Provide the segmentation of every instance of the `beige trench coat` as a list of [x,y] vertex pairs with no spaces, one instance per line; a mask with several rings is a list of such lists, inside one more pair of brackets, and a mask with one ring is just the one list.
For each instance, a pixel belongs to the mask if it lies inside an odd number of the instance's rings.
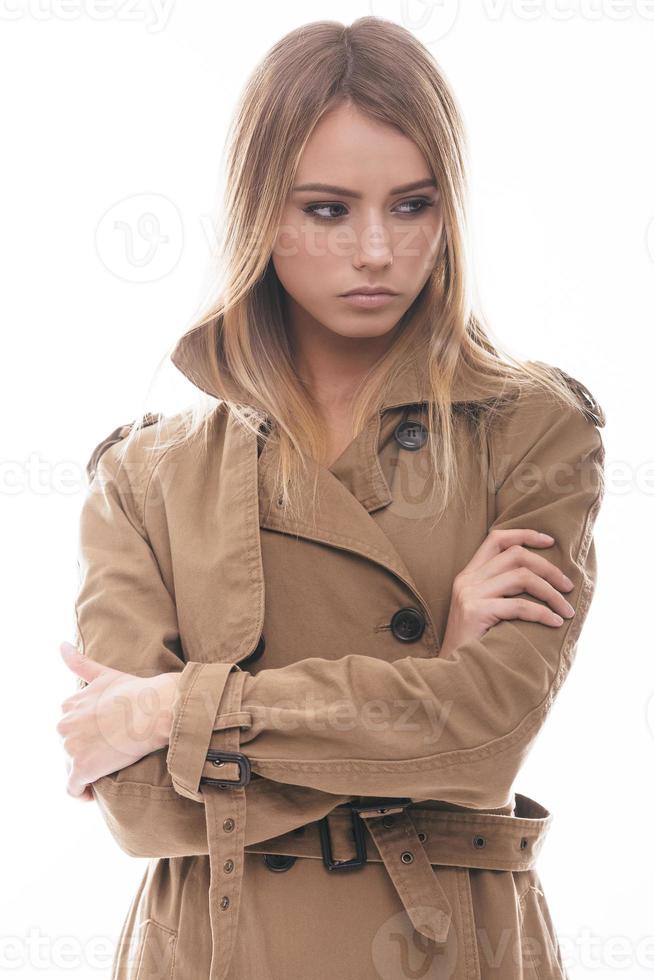
[[[535,863],[552,818],[546,807],[513,790],[514,781],[572,664],[597,577],[593,527],[603,494],[603,412],[582,383],[568,379],[584,407],[584,414],[546,402],[541,394],[519,395],[507,420],[476,447],[469,414],[456,410],[462,491],[434,531],[425,492],[424,404],[418,369],[408,363],[380,411],[330,468],[319,467],[320,510],[316,529],[307,520],[283,521],[273,499],[271,447],[237,424],[221,403],[214,415],[208,461],[192,445],[148,454],[157,426],[146,426],[120,463],[117,450],[130,425],[118,427],[96,447],[87,466],[90,483],[80,519],[77,642],[92,659],[141,676],[180,670],[169,746],[93,783],[94,794],[111,833],[127,854],[151,858],[123,925],[112,978],[141,980],[287,980],[445,978],[456,980],[558,980],[568,976]],[[492,528],[531,527],[552,533],[556,543],[542,553],[574,581],[566,596],[577,612],[558,628],[520,620],[506,620],[439,659],[453,581]],[[178,342],[172,360],[197,386],[213,393],[186,335]],[[481,397],[460,385],[454,392],[458,410]],[[180,422],[176,416],[160,419],[165,435]]]

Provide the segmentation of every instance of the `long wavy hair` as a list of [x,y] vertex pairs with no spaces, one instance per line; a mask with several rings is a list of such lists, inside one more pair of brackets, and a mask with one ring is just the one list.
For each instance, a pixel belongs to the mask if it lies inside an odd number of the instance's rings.
[[[444,222],[440,252],[426,284],[402,318],[393,345],[361,381],[353,403],[355,437],[381,405],[387,387],[408,357],[415,357],[428,378],[428,451],[432,454],[433,492],[439,496],[434,519],[439,521],[457,481],[452,390],[458,372],[496,393],[474,417],[483,425],[502,415],[506,392],[536,385],[570,406],[584,410],[583,399],[571,389],[559,370],[542,362],[518,360],[491,341],[481,313],[473,308],[466,209],[466,145],[461,115],[445,76],[429,51],[405,28],[385,19],[365,15],[348,26],[329,20],[308,23],[284,35],[265,55],[250,76],[238,104],[228,135],[223,227],[215,292],[205,311],[184,334],[196,363],[203,363],[201,390],[210,392],[183,412],[173,435],[155,440],[158,449],[203,435],[205,450],[210,451],[211,419],[225,409],[260,437],[276,441],[276,492],[292,514],[300,467],[325,459],[326,437],[319,410],[295,371],[284,316],[284,295],[271,258],[282,211],[304,148],[322,115],[347,101],[376,120],[398,128],[419,147],[440,189]],[[137,419],[124,442],[129,443],[142,426]]]

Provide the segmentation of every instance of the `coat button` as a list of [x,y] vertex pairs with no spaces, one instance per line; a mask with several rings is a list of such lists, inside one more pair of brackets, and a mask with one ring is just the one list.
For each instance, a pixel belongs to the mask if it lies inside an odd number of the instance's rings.
[[399,640],[406,642],[413,642],[419,639],[423,634],[425,627],[425,619],[422,613],[419,609],[412,607],[406,607],[399,610],[393,615],[390,625],[394,636]]
[[265,648],[265,641],[264,636],[262,633],[257,645],[252,653],[246,656],[243,660],[238,663],[241,668],[243,665],[252,663],[257,660],[263,655]]
[[293,865],[297,858],[293,856],[282,855],[278,854],[264,854],[264,861],[267,867],[272,871],[281,872],[289,870]]
[[425,425],[418,421],[406,420],[398,424],[394,433],[396,441],[405,449],[412,451],[418,450],[424,446],[428,437],[428,431]]

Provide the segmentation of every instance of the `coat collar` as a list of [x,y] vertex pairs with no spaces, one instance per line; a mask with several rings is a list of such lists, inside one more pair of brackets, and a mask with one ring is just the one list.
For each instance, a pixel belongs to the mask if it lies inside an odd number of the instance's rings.
[[[170,356],[171,361],[196,387],[215,398],[229,399],[228,393],[219,389],[209,370],[208,345],[211,341],[210,324],[202,324],[186,332],[176,343]],[[382,410],[407,406],[431,400],[428,391],[426,375],[415,358],[410,358],[399,369],[388,387],[382,406]],[[490,381],[469,378],[461,368],[453,381],[452,403],[483,401],[497,394],[497,387]]]

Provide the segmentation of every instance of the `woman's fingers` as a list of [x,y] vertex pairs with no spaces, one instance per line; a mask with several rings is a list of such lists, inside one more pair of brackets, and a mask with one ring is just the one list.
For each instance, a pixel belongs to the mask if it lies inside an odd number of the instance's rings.
[[540,555],[530,552],[519,546],[513,546],[486,563],[483,567],[471,574],[467,568],[457,577],[457,590],[463,597],[473,595],[478,600],[492,599],[512,596],[525,592],[548,603],[555,612],[567,619],[574,614],[574,609],[562,593],[570,590],[574,586],[557,567]]
[[565,617],[559,616],[548,607],[521,597],[516,598],[502,598],[487,600],[489,611],[496,617],[498,622],[504,620],[516,619],[534,622],[538,622],[551,626],[560,626],[565,621]]
[[[570,591],[574,585],[557,566],[532,548],[546,548],[554,545],[554,538],[535,529],[521,528],[505,530],[495,529],[490,531],[469,562],[454,578],[446,629],[441,648],[441,656],[448,656],[449,652],[468,640],[480,638],[494,625],[502,620],[515,619],[537,622],[556,627],[574,615],[574,609],[562,593]],[[537,602],[526,598],[521,593],[533,595]]]
[[492,529],[488,534],[467,565],[465,570],[477,570],[490,560],[513,546],[524,546],[544,548],[551,547],[554,542],[553,537],[533,529],[523,529]]
[[564,618],[569,618],[574,615],[574,608],[561,593],[542,577],[527,567],[513,568],[496,576],[481,585],[483,598],[513,597],[525,592],[549,604],[552,610]]
[[539,576],[560,592],[568,592],[574,587],[574,583],[555,565],[543,556],[519,546],[514,545],[497,555],[477,570],[472,578],[476,582],[482,583],[486,580],[491,580],[500,574],[513,569],[517,570],[526,569]]

